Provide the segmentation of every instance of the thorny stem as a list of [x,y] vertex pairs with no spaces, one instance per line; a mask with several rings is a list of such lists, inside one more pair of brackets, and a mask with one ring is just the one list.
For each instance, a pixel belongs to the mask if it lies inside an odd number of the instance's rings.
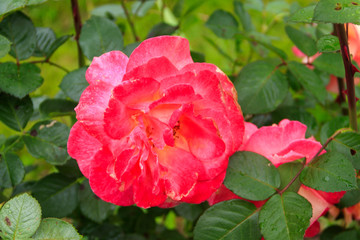
[[75,30],[76,34],[75,35],[75,39],[77,44],[78,54],[78,63],[79,67],[83,67],[85,64],[85,60],[79,43],[79,39],[82,25],[81,22],[81,18],[79,9],[78,0],[71,0],[71,4],[73,17]]
[[137,34],[135,28],[134,24],[131,19],[130,15],[125,4],[124,0],[121,0],[121,4],[123,8],[125,14],[128,22],[130,26],[133,36],[136,42],[140,41],[140,39]]
[[349,114],[350,126],[353,130],[358,131],[357,125],[356,104],[355,92],[354,81],[354,73],[353,66],[351,62],[350,54],[348,44],[347,36],[345,31],[344,24],[334,24],[334,28],[337,35],[339,39],[342,57],[345,69],[346,84],[347,88],[347,93],[349,110]]

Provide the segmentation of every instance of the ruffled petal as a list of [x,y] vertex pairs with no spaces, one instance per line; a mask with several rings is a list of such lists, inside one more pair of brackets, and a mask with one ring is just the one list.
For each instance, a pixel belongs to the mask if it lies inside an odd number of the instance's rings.
[[309,238],[316,236],[320,231],[320,225],[319,221],[316,221],[308,227],[305,233],[304,237]]

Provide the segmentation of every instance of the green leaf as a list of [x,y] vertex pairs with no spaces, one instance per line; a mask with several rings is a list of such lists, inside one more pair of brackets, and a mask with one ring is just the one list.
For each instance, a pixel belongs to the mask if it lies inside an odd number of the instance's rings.
[[116,205],[103,201],[93,193],[90,187],[88,180],[86,180],[80,185],[79,198],[79,203],[82,214],[95,222],[100,223],[104,221],[111,213],[114,209]]
[[236,89],[238,93],[238,101],[241,106],[244,113],[247,114],[255,114],[271,112],[279,106],[286,96],[288,89],[288,84],[285,75],[280,72],[277,67],[281,62],[275,58],[271,60],[261,60],[253,62],[245,66],[241,71],[234,83]]
[[85,56],[91,61],[95,56],[99,56],[104,53],[114,50],[121,50],[123,47],[123,38],[120,30],[115,23],[111,21],[106,18],[97,16],[93,16],[88,20],[86,21],[82,28],[79,41],[81,47]]
[[2,15],[15,10],[18,9],[25,7],[26,4],[28,0],[1,0],[0,3],[0,15]]
[[5,57],[3,56],[7,55],[10,50],[11,42],[5,37],[1,35],[0,36],[0,58]]
[[68,126],[54,120],[52,121],[45,121],[39,122],[33,126],[28,134],[24,135],[23,139],[28,150],[30,154],[36,158],[44,158],[48,162],[54,165],[61,165],[65,163],[69,158],[66,147],[69,134],[70,130]]
[[23,180],[25,173],[24,165],[18,156],[12,153],[7,153],[3,155],[0,155],[0,187],[9,188],[13,187],[18,184]]
[[[21,141],[22,137],[21,135],[14,135],[9,137],[8,137],[4,143],[4,148],[6,148],[6,151],[10,151],[10,150],[14,152],[19,151],[24,148],[24,143]],[[1,142],[0,145],[1,147]]]
[[39,203],[32,197],[29,194],[25,193],[15,197],[11,199],[3,205],[0,211],[0,230],[2,231],[2,235],[7,239],[28,239],[33,235],[40,224],[41,218],[41,209]]
[[328,227],[321,233],[320,240],[334,240],[335,236],[344,231],[343,227],[342,227],[338,225],[333,225]]
[[52,43],[50,47],[46,53],[46,59],[49,59],[56,50],[68,40],[71,36],[72,35],[66,35],[62,36],[58,38]]
[[216,204],[205,211],[205,212],[199,219],[194,230],[194,240],[218,240],[222,239],[225,240],[236,239],[259,240],[261,239],[260,229],[258,223],[258,212],[255,206],[251,203],[241,200],[231,200]]
[[286,192],[281,195],[276,194],[267,201],[260,211],[259,218],[259,222],[262,233],[265,239],[285,239],[290,240],[299,239],[303,239],[306,230],[310,223],[310,219],[312,215],[312,208],[310,203],[306,199],[299,195],[295,193],[291,192]]
[[226,175],[224,182],[225,186],[239,196],[249,200],[257,201],[266,199],[275,193],[281,182],[279,173],[272,163],[264,157],[256,153],[250,152],[237,152],[230,157]]
[[131,9],[133,14],[139,17],[144,17],[149,10],[155,5],[156,0],[145,0],[147,1],[141,0],[137,0],[132,4]]
[[328,147],[331,151],[338,152],[344,155],[352,164],[354,168],[359,169],[360,169],[360,145],[358,141],[360,140],[360,135],[354,132],[346,132],[337,136],[328,146]]
[[347,147],[356,151],[360,151],[360,134],[355,132],[345,132],[336,136],[334,140],[335,141]]
[[40,75],[40,69],[36,65],[29,63],[25,63],[18,66],[14,63],[10,62],[6,62],[1,64],[0,65],[0,90],[10,94],[19,98],[23,98],[24,97],[31,92],[32,92],[42,85],[44,79]]
[[325,143],[327,139],[339,129],[342,128],[348,127],[349,125],[349,118],[345,116],[341,116],[333,119],[322,126],[320,134],[320,138],[322,143]]
[[320,0],[317,4],[314,12],[314,16],[313,20],[321,22],[340,23],[349,23],[360,24],[360,19],[359,15],[360,11],[360,0]]
[[33,113],[33,105],[31,100],[28,96],[22,99],[16,98],[4,93],[0,93],[0,120],[9,127],[17,131],[21,131],[24,129]]
[[150,38],[163,35],[171,35],[179,28],[176,26],[172,26],[166,23],[161,22],[161,23],[155,25],[150,31],[147,36],[147,38]]
[[285,29],[286,32],[291,41],[306,55],[308,56],[312,56],[316,54],[317,52],[316,43],[314,39],[306,33],[290,26],[286,26]]
[[134,49],[140,45],[140,42],[135,42],[130,44],[129,44],[126,46],[125,47],[122,52],[128,56],[129,57],[134,50]]
[[78,102],[82,93],[85,89],[89,85],[85,78],[85,74],[87,69],[85,66],[81,68],[73,71],[67,74],[63,79],[59,87],[60,87],[65,94],[73,100]]
[[56,36],[54,32],[51,28],[43,27],[36,27],[36,48],[33,54],[33,56],[42,57],[46,57],[47,55],[46,53],[48,52],[52,44],[56,39]]
[[209,18],[205,25],[207,27],[213,31],[218,37],[228,39],[233,37],[238,31],[238,23],[234,16],[230,13],[223,10],[216,10]]
[[175,17],[179,17],[177,18],[181,17],[184,6],[184,4],[185,0],[177,0],[172,10],[173,13]]
[[234,10],[237,16],[238,16],[243,27],[244,31],[252,31],[254,28],[252,24],[251,18],[247,11],[245,10],[244,5],[242,2],[238,1],[234,1]]
[[195,222],[203,212],[204,211],[203,207],[199,204],[193,204],[183,203],[175,207],[175,210],[179,215],[188,220],[191,221]]
[[24,60],[30,57],[34,51],[36,46],[36,33],[35,28],[31,20],[27,16],[20,12],[16,12],[8,16],[2,21],[0,23],[0,33],[8,39],[11,40],[12,44],[10,54],[14,57],[20,60]]
[[318,75],[304,65],[300,63],[294,61],[290,61],[289,63],[288,61],[288,68],[290,71],[306,90],[310,91],[320,102],[324,102],[327,94],[326,90],[322,81]]
[[[287,185],[296,175],[300,170],[302,168],[302,164],[299,162],[294,162],[296,161],[292,162],[289,162],[281,165],[277,168],[280,174],[281,182],[279,189],[284,189]],[[297,192],[299,189],[301,185],[299,178],[296,178],[295,182],[293,183],[292,184],[286,191]]]
[[353,230],[348,230],[340,233],[336,235],[333,239],[334,240],[342,240],[346,239],[351,240],[355,240],[360,239],[360,233],[355,229],[351,229]]
[[357,183],[358,189],[347,191],[343,197],[341,199],[338,205],[341,209],[342,208],[350,207],[360,202],[360,179],[357,179]]
[[288,20],[290,22],[295,22],[308,23],[312,23],[314,12],[314,8],[315,10],[316,5],[311,5],[300,9],[290,16]]
[[41,113],[45,116],[52,117],[62,116],[71,115],[75,115],[75,113],[74,108],[75,108],[77,104],[76,102],[63,99],[47,99],[41,103],[39,109]]
[[194,62],[205,62],[205,55],[203,53],[192,51],[190,51],[191,56]]
[[317,42],[317,48],[319,52],[332,52],[339,51],[340,49],[340,45],[339,40],[336,36],[330,35],[323,35]]
[[329,192],[336,192],[350,190],[357,188],[355,172],[353,167],[351,163],[341,154],[336,152],[330,152],[323,154],[305,168],[300,175],[300,181],[305,185],[314,189]]
[[119,17],[125,18],[126,16],[122,7],[121,4],[106,4],[95,8],[91,11],[91,15],[99,16],[104,17],[108,17],[110,14],[110,17],[115,19]]
[[314,60],[313,65],[318,69],[334,75],[338,77],[342,77],[342,79],[345,75],[345,72],[343,63],[341,55],[338,53],[323,53],[318,57]]
[[60,219],[52,218],[46,218],[42,220],[40,225],[38,229],[32,238],[32,239],[39,240],[50,240],[48,239],[55,240],[78,240],[82,239],[82,236],[78,234],[78,233],[74,227],[69,223]]
[[78,185],[76,179],[71,179],[64,176],[58,173],[56,173],[47,176],[38,181],[33,188],[32,193],[33,195],[39,202],[43,211],[43,217],[56,217],[60,218],[69,215],[77,207],[78,199]]

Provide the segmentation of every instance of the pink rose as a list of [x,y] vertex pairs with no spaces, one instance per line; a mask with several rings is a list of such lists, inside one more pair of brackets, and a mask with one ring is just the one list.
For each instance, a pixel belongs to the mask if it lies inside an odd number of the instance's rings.
[[76,112],[78,120],[71,130],[68,145],[69,154],[76,159],[83,174],[89,179],[90,185],[95,194],[105,201],[124,206],[135,204],[145,208],[156,206],[169,207],[180,201],[191,203],[199,203],[206,200],[221,184],[225,175],[229,157],[240,147],[244,130],[244,123],[235,88],[225,74],[214,65],[205,63],[194,63],[190,55],[188,40],[180,37],[162,36],[143,41],[129,57],[119,51],[113,51],[94,58],[86,73],[86,79],[90,84],[82,94]]
[[[249,151],[257,153],[265,157],[277,167],[285,163],[294,161],[298,159],[305,158],[307,163],[315,156],[317,152],[321,149],[322,145],[312,137],[306,139],[305,136],[307,126],[297,121],[291,121],[286,119],[281,121],[278,125],[265,126],[258,129],[254,124],[245,122],[245,132],[243,142],[238,151]],[[341,192],[329,193],[312,189],[303,185],[302,184],[298,192],[311,203],[313,210],[313,215],[310,221],[310,226],[305,236],[309,237],[315,235],[319,232],[319,226],[317,222],[317,219],[328,211],[329,207],[333,204],[338,203],[345,192]],[[230,197],[230,190],[226,190],[222,189],[221,192],[217,192],[210,197],[210,204],[239,197],[233,193]],[[255,203],[258,207],[259,202]],[[220,194],[224,192],[225,194]]]

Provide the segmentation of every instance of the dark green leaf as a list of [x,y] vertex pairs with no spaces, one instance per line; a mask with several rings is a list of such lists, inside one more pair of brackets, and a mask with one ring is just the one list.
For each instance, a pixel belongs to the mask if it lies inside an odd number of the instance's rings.
[[194,221],[193,222],[197,220],[204,210],[202,206],[198,204],[193,204],[183,203],[175,207],[175,211],[181,216],[190,221]]
[[39,240],[50,240],[48,239],[57,240],[78,240],[82,239],[82,236],[78,234],[75,228],[69,223],[60,219],[51,218],[47,218],[42,220],[40,225],[38,229],[32,238],[32,239]]
[[315,7],[313,20],[315,21],[335,23],[349,23],[360,24],[360,19],[359,15],[360,11],[360,0],[320,0]]
[[[280,174],[281,182],[279,189],[283,189],[295,176],[300,170],[302,168],[302,164],[299,162],[290,162],[281,165],[277,168]],[[299,178],[298,177],[295,181],[286,191],[297,192],[299,189],[301,185]]]
[[[4,151],[9,151],[11,150],[13,152],[19,151],[24,147],[24,143],[21,141],[22,137],[21,135],[15,135],[8,137],[4,143],[4,145],[3,145],[6,150]],[[1,147],[1,142],[0,145]]]
[[316,5],[311,5],[300,9],[290,16],[288,20],[290,22],[295,22],[310,23],[312,22],[314,13],[314,8],[315,10]]
[[104,221],[114,209],[115,205],[103,201],[93,193],[90,187],[88,180],[85,180],[80,186],[79,195],[79,199],[80,209],[83,215],[87,217],[95,222],[100,223]]
[[343,133],[339,135],[330,143],[328,147],[331,151],[338,152],[344,155],[352,164],[354,168],[359,169],[360,169],[360,146],[358,140],[359,142],[359,134],[352,132],[346,132],[348,133]]
[[31,20],[27,16],[20,12],[16,12],[8,16],[2,21],[0,23],[0,33],[12,42],[10,54],[14,57],[20,60],[26,59],[30,57],[34,51],[36,46],[36,33],[35,28]]
[[349,191],[347,191],[343,197],[341,199],[338,205],[338,206],[342,208],[349,207],[350,207],[360,202],[360,179],[357,179],[357,183],[358,189],[353,190]]
[[335,225],[331,225],[333,226],[328,227],[324,230],[320,236],[320,240],[332,240],[336,237],[335,236],[344,231],[344,230],[341,226]]
[[33,54],[33,56],[42,57],[46,57],[47,55],[46,53],[48,52],[52,44],[56,39],[56,36],[54,32],[51,28],[41,27],[36,27],[36,48]]
[[239,103],[242,107],[243,112],[247,114],[256,114],[270,112],[277,108],[286,96],[288,89],[288,84],[285,75],[280,72],[276,67],[281,63],[278,59],[272,60],[261,60],[253,62],[245,66],[241,71],[234,83],[236,89],[238,93],[238,99]]
[[177,18],[181,17],[182,12],[184,7],[184,2],[186,1],[182,0],[177,0],[176,3],[173,8],[172,11],[175,17],[179,17]]
[[133,14],[139,17],[141,17],[145,16],[148,11],[153,7],[156,1],[157,0],[137,0],[132,4],[131,9]]
[[347,147],[356,151],[360,151],[360,134],[355,132],[345,132],[336,136],[334,140],[335,141]]
[[281,195],[275,195],[268,200],[265,204],[260,211],[259,218],[259,222],[262,233],[265,239],[285,239],[290,240],[299,239],[303,239],[305,232],[310,223],[310,219],[312,215],[312,208],[310,203],[306,199],[299,195],[295,193],[291,192],[286,192]]
[[172,26],[166,23],[161,22],[161,23],[155,25],[150,31],[147,36],[147,38],[150,38],[163,35],[171,35],[179,28],[176,26]]
[[355,173],[354,169],[352,165],[342,154],[335,152],[328,152],[320,156],[303,170],[300,176],[300,181],[307,186],[312,188],[318,190],[329,192],[336,192],[350,190],[357,188]]
[[76,160],[71,158],[63,165],[57,165],[56,167],[59,171],[62,174],[70,178],[79,178],[83,176],[79,168]]
[[244,30],[246,31],[250,31],[254,28],[252,24],[251,18],[247,11],[245,10],[244,5],[242,2],[238,1],[234,1],[234,10],[236,14],[239,18]]
[[40,224],[41,218],[41,209],[39,203],[32,197],[28,194],[24,193],[13,198],[7,202],[3,205],[0,211],[0,230],[2,231],[2,235],[7,239],[29,239],[33,235]]
[[223,10],[216,10],[209,18],[205,25],[215,33],[218,37],[227,39],[231,38],[237,33],[238,29],[238,23],[235,18],[232,14]]
[[338,77],[342,77],[342,79],[345,75],[344,67],[341,55],[338,53],[324,53],[317,57],[313,63],[314,66],[318,69],[334,75]]
[[121,5],[122,4],[106,4],[95,8],[95,9],[92,10],[91,14],[94,15],[104,17],[108,17],[106,16],[111,15],[112,18],[116,18],[120,17],[124,18],[126,17],[123,9]]
[[319,52],[334,52],[340,50],[340,45],[339,41],[337,37],[332,35],[323,35],[317,42],[317,48]]
[[221,202],[209,208],[199,219],[195,227],[194,234],[194,240],[218,240],[222,239],[225,240],[236,239],[259,240],[261,239],[260,229],[258,223],[258,212],[255,206],[248,202],[241,200],[231,200],[229,201]]
[[136,42],[129,44],[126,46],[125,47],[123,51],[123,53],[124,53],[129,57],[134,50],[134,49],[140,45],[140,42]]
[[123,38],[120,30],[115,23],[111,21],[106,18],[97,16],[93,16],[88,20],[86,21],[82,28],[79,41],[81,47],[83,51],[85,56],[91,61],[95,56],[99,56],[104,53],[114,50],[121,50],[123,47]]
[[158,240],[170,240],[168,239],[175,240],[184,240],[188,239],[186,238],[181,234],[177,231],[175,230],[167,230],[163,231],[160,235],[160,239]]
[[3,155],[0,155],[0,187],[9,188],[13,187],[18,184],[23,180],[25,173],[24,165],[18,156],[12,153],[7,153]]
[[357,230],[353,229],[354,230],[348,230],[340,233],[336,235],[333,239],[334,240],[356,240],[360,239],[360,235]]
[[78,201],[78,185],[76,179],[71,179],[57,173],[49,175],[39,180],[33,188],[32,193],[34,197],[38,200],[41,206],[43,213],[43,217],[56,217],[60,218],[69,215],[76,208]]
[[291,41],[306,55],[308,56],[312,56],[316,54],[317,52],[316,43],[314,39],[306,33],[294,28],[290,26],[286,26],[285,29],[286,32]]
[[2,15],[9,12],[25,7],[25,6],[28,1],[29,0],[1,0],[0,3],[0,15]]
[[300,63],[294,61],[290,61],[289,63],[288,61],[288,67],[290,71],[303,86],[306,90],[310,91],[320,102],[324,102],[327,94],[326,90],[322,81],[318,75],[304,65]]
[[65,35],[61,37],[56,39],[51,45],[50,47],[46,53],[46,58],[49,59],[56,50],[67,41],[70,37],[70,35]]
[[204,54],[199,52],[191,51],[190,54],[191,52],[191,56],[194,62],[205,62],[205,56]]
[[39,122],[32,127],[29,133],[23,137],[23,139],[28,150],[31,155],[37,158],[44,158],[48,162],[54,165],[60,165],[65,163],[69,158],[66,147],[69,134],[70,130],[66,125],[61,123],[54,120],[55,121],[47,121]]
[[13,129],[18,131],[22,131],[25,127],[31,116],[33,112],[33,105],[31,100],[28,96],[22,99],[16,98],[4,93],[0,93],[0,120],[9,127]]
[[348,127],[349,125],[349,118],[344,116],[342,117],[335,118],[330,121],[326,123],[322,126],[320,134],[320,138],[322,143],[325,143],[327,139],[339,129],[342,128]]
[[11,42],[5,37],[1,35],[0,36],[0,58],[4,57],[10,50]]
[[60,87],[65,94],[73,100],[78,102],[82,93],[85,89],[89,85],[85,78],[85,75],[87,68],[85,67],[78,69],[71,72],[66,75],[63,79],[59,87]]
[[40,104],[40,108],[39,109],[41,113],[45,116],[52,117],[62,116],[71,115],[75,114],[74,109],[75,108],[77,104],[76,102],[63,99],[47,99]]
[[6,62],[1,64],[0,65],[0,90],[20,98],[22,98],[42,85],[44,79],[40,75],[40,69],[36,65],[29,63],[25,63],[18,66],[14,63],[10,62]]
[[275,193],[281,182],[279,173],[272,163],[264,157],[256,153],[250,152],[237,152],[230,157],[229,164],[227,170],[226,177],[224,181],[225,186],[238,195],[246,199],[257,201],[266,199]]

